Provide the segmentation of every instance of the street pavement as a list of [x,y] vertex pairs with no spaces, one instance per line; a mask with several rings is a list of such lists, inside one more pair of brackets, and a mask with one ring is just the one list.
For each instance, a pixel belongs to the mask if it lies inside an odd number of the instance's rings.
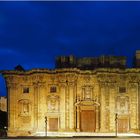
[[[58,138],[10,138],[10,139],[11,140],[15,140],[19,139],[24,140],[29,140],[27,139],[33,140],[37,139],[38,140],[43,140],[41,139],[46,140],[140,140],[140,137],[124,137],[110,138],[98,138],[92,137],[84,138],[86,137],[80,138],[60,138],[56,137]],[[5,140],[9,140],[9,139],[5,139]]]
[[28,140],[28,139],[32,140],[36,139],[37,140],[43,140],[41,139],[46,140],[117,140],[115,139],[122,140],[140,140],[140,135],[132,133],[121,133],[117,134],[117,138],[115,135],[115,133],[84,133],[86,132],[82,133],[81,132],[79,133],[71,133],[73,136],[70,137],[70,133],[65,133],[65,137],[63,132],[63,136],[62,133],[47,133],[47,136],[44,136],[44,133],[38,133],[41,134],[35,137],[31,136],[33,137],[14,137],[4,138],[0,138],[1,139],[10,140],[8,139],[12,140],[16,140],[19,139],[24,140]]

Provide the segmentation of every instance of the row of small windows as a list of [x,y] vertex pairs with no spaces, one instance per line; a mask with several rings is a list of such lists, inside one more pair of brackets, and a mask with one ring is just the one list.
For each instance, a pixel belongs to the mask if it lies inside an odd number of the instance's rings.
[[[57,91],[57,87],[56,86],[52,86],[51,88],[50,86],[50,93],[56,93]],[[119,93],[125,93],[126,91],[126,87],[119,87]],[[29,87],[24,87],[23,89],[23,93],[29,93],[30,91]]]
[[[56,86],[52,86],[51,88],[50,86],[50,93],[56,93],[57,91],[57,90]],[[23,89],[23,93],[29,93],[30,91],[29,87],[24,87]]]

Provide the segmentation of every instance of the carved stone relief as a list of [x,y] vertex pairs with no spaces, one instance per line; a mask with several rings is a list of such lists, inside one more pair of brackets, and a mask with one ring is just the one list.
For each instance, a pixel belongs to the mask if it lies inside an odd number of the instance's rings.
[[91,80],[91,76],[89,75],[85,75],[83,78],[85,83],[92,81]]
[[58,76],[59,82],[66,82],[66,76],[64,75],[60,75]]
[[85,100],[92,100],[93,98],[93,87],[89,86],[83,86],[82,89],[82,99]]
[[48,112],[58,112],[59,110],[59,96],[53,96],[49,95],[47,98],[48,100],[47,105],[48,103],[47,107],[48,105]]
[[67,73],[66,78],[69,82],[74,82],[77,78],[78,77],[74,74],[68,74]]
[[29,116],[31,113],[31,104],[30,100],[26,99],[22,99],[18,101],[18,108],[19,116]]
[[112,82],[113,82],[113,83],[117,81],[117,76],[112,74],[98,74],[97,77],[98,81],[101,82],[110,82],[108,83]]
[[129,97],[125,96],[118,96],[116,99],[116,111],[117,113],[122,115],[124,114],[126,114],[124,115],[129,114]]

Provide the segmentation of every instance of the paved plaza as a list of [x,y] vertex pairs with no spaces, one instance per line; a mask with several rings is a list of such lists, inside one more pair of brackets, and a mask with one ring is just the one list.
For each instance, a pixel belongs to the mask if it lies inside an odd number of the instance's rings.
[[85,132],[48,132],[46,133],[42,132],[38,132],[38,134],[36,135],[41,136],[45,136],[47,135],[49,137],[55,137],[53,136],[58,137],[87,137],[85,136],[90,137],[116,137],[114,136],[123,137],[127,137],[125,136],[130,137],[140,137],[140,136],[139,134],[131,133],[117,133],[117,135],[114,131],[114,133],[99,133]]

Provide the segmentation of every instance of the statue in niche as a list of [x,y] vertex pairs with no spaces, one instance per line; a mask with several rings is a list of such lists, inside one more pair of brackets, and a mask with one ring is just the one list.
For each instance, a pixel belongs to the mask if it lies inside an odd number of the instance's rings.
[[58,112],[59,108],[59,102],[58,97],[49,97],[48,104],[48,111],[51,112]]
[[19,107],[18,105],[19,109],[19,115],[22,116],[28,116],[30,113],[30,101],[26,99],[23,99],[18,101]]

